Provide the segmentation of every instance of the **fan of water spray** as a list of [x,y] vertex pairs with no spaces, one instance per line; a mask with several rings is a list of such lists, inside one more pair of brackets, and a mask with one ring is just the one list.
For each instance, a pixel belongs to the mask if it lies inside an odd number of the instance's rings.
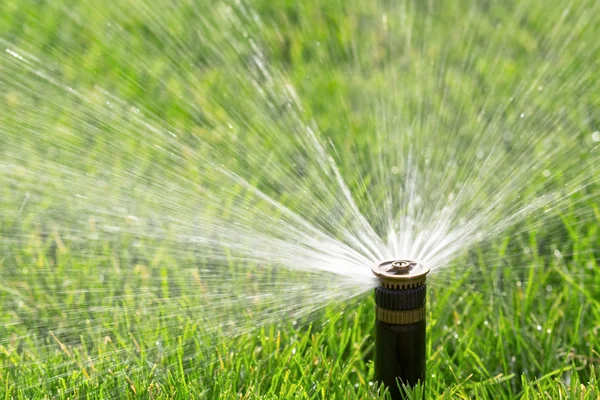
[[[330,302],[342,304],[377,285],[369,267],[378,260],[402,258],[419,260],[435,273],[479,243],[509,229],[518,232],[521,221],[562,211],[566,198],[571,206],[590,199],[600,176],[594,92],[600,51],[594,39],[599,27],[593,16],[599,5],[591,2],[557,4],[552,8],[532,2],[497,4],[446,4],[346,2],[259,5],[134,0],[115,4],[50,2],[32,8],[19,2],[7,2],[0,60],[0,162],[2,255],[0,261],[4,302],[0,343],[7,353],[31,353],[17,362],[6,357],[2,365],[11,373],[44,366],[45,357],[62,361],[42,374],[57,381],[82,368],[89,377],[111,363],[130,363],[132,368],[176,369],[168,355],[184,351],[186,360],[202,357],[202,351],[227,339],[285,319],[307,318]],[[536,37],[529,32],[540,13],[546,15]],[[122,315],[133,316],[137,326],[127,326]],[[43,348],[45,356],[32,355],[31,348]],[[165,339],[163,331],[178,332]]]

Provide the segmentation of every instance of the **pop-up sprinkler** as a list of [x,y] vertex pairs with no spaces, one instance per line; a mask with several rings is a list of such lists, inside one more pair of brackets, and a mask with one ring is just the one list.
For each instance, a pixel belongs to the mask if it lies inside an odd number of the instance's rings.
[[403,399],[404,397],[399,389],[399,384],[414,386],[419,382],[424,385],[426,366],[426,323],[425,318],[426,276],[430,269],[415,261],[409,260],[390,260],[377,263],[372,266],[372,271],[380,280],[381,284],[374,291],[377,308],[375,358],[375,379],[389,388],[393,399]]

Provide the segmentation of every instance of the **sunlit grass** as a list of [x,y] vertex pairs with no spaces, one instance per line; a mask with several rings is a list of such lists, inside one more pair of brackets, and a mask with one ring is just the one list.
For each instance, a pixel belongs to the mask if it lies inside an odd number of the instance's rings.
[[[376,398],[372,367],[374,305],[369,295],[346,307],[332,306],[321,312],[312,323],[300,320],[270,327],[221,341],[218,334],[206,335],[203,318],[220,318],[193,312],[201,298],[191,293],[163,297],[152,273],[142,279],[139,268],[107,278],[108,293],[121,295],[107,298],[106,292],[65,293],[64,282],[71,278],[73,288],[97,287],[97,282],[78,282],[74,272],[67,273],[57,264],[51,272],[25,271],[26,259],[8,283],[4,281],[2,295],[4,322],[2,346],[2,390],[6,397],[44,398],[50,393],[66,397],[105,398],[109,396],[169,398],[201,397],[210,398],[259,398]],[[537,233],[486,251],[487,255],[505,259],[508,251],[529,248],[530,254],[511,264],[502,262],[495,272],[479,272],[476,266],[459,273],[435,275],[430,278],[427,392],[429,397],[462,398],[556,398],[567,395],[587,399],[596,399],[600,340],[597,334],[600,306],[597,299],[599,285],[593,247],[596,233],[587,236],[581,231],[578,235],[578,253],[568,255],[574,242],[558,243]],[[538,256],[539,240],[547,240],[566,256]],[[173,316],[149,328],[143,321],[149,314]],[[74,265],[87,280],[94,275],[92,265]],[[249,318],[239,310],[231,313],[231,318]],[[43,250],[37,255],[40,262],[50,262]],[[62,330],[62,326],[77,326],[76,331]],[[21,319],[22,324],[11,328],[10,322]]]

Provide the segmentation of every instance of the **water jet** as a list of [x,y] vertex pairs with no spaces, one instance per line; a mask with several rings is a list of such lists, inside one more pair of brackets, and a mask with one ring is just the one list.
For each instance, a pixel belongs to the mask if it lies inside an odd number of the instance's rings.
[[372,267],[372,271],[379,279],[381,284],[374,290],[376,309],[375,370],[375,379],[388,387],[393,399],[404,399],[398,384],[412,386],[424,383],[426,367],[426,322],[425,318],[426,282],[426,276],[430,269],[415,260],[388,260],[376,263]]

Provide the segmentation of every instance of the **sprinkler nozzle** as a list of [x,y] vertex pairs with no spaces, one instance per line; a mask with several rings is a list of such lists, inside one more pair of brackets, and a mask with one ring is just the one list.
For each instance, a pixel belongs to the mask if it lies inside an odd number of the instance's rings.
[[399,275],[404,275],[409,274],[411,270],[415,268],[418,264],[416,262],[408,260],[398,260],[391,263],[390,270]]
[[426,279],[429,269],[421,263],[413,260],[389,260],[376,263],[372,267],[372,271],[380,280],[381,285],[375,289],[375,300],[377,307],[375,359],[375,379],[388,387],[393,399],[405,399],[398,386],[399,383],[411,386],[424,383],[426,354],[425,350],[426,328],[425,319]]
[[371,267],[373,273],[380,279],[382,286],[392,289],[400,289],[420,286],[424,284],[426,279],[426,276],[429,272],[429,268],[426,267],[421,263],[411,260],[389,260],[376,263]]

